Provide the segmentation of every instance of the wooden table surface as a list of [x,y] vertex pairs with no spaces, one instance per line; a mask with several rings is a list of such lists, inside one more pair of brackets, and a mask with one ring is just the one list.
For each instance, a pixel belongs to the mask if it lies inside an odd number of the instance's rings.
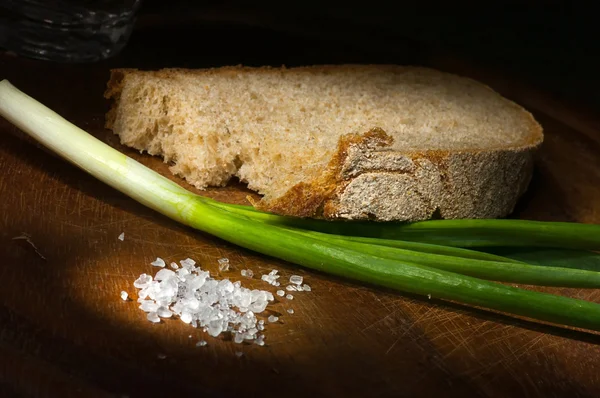
[[[252,253],[181,226],[149,210],[28,141],[10,124],[0,119],[0,381],[0,397],[170,397],[179,395],[205,397],[253,396],[282,397],[326,396],[399,397],[600,397],[600,337],[591,334],[549,327],[451,304],[355,284]],[[190,257],[217,276],[241,281],[240,270],[249,267],[256,275],[277,268],[284,278],[300,273],[314,291],[297,293],[293,301],[280,301],[271,306],[282,319],[265,330],[267,346],[238,345],[224,337],[213,338],[174,319],[151,325],[134,301],[123,302],[118,294],[123,290],[136,297],[132,283],[140,274],[156,272],[149,263],[159,256],[170,262]],[[600,223],[600,119],[576,106],[561,103],[516,82],[439,55],[423,59],[425,63],[478,78],[532,110],[545,129],[546,139],[538,157],[536,171],[530,190],[520,202],[515,217]],[[165,67],[150,44],[136,43],[137,48],[149,48],[144,59],[126,52],[115,60],[95,65],[67,66],[22,59],[6,54],[0,55],[0,77],[8,80],[79,126],[167,176],[173,178],[161,161],[124,149],[102,125],[107,106],[102,96],[110,66]],[[245,188],[233,184],[223,189],[210,189],[203,194],[231,203],[244,203]],[[554,292],[600,302],[600,292],[595,290],[545,289]],[[218,273],[217,259],[228,256],[232,271]],[[270,287],[256,278],[242,281],[250,287],[266,289]],[[200,58],[168,65],[203,65]],[[215,54],[203,64],[219,64]],[[207,338],[207,347],[194,346],[202,338]],[[116,239],[124,231],[124,242]]]

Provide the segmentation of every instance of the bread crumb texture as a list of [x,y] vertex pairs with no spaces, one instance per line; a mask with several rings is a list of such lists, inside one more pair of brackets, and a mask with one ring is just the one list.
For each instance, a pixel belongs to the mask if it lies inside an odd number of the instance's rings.
[[264,197],[255,206],[262,210],[293,216],[333,219],[367,219],[381,221],[413,221],[431,218],[495,218],[509,214],[531,179],[534,152],[543,140],[542,129],[529,112],[476,81],[426,68],[379,65],[337,65],[290,68],[270,68],[228,67],[196,70],[168,69],[149,71],[130,69],[112,70],[105,96],[114,101],[105,123],[125,145],[163,158],[170,166],[170,170],[198,188],[225,185],[234,175]]

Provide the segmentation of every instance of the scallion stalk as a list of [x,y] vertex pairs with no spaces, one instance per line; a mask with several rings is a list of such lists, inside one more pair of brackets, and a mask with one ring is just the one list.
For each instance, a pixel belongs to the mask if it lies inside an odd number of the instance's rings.
[[[444,246],[424,244],[424,248],[428,246],[436,249],[429,252],[411,250],[406,247],[403,241],[392,240],[387,242],[400,244],[395,247],[389,244],[381,245],[376,243],[380,240],[373,238],[360,238],[309,231],[293,228],[285,228],[300,235],[309,237],[374,256],[414,264],[418,264],[434,268],[494,281],[546,286],[585,288],[600,288],[600,272],[556,266],[543,267],[516,261],[497,261],[493,255],[486,256],[484,261],[479,258],[471,258],[460,256],[455,256],[453,251],[446,253],[436,248],[444,248]],[[256,220],[246,214],[234,210],[233,213],[257,222]],[[228,208],[218,206],[224,210]],[[505,260],[504,256],[498,259]],[[472,251],[464,250],[469,253]],[[462,249],[450,248],[457,250]]]
[[225,204],[219,206],[255,219],[278,225],[317,231],[334,234],[376,238],[376,239],[409,241],[453,247],[470,248],[507,246],[514,247],[547,247],[569,249],[600,250],[600,225],[566,222],[553,222],[507,219],[477,219],[431,220],[410,223],[392,222],[330,221],[282,216],[261,212],[249,206]]
[[[502,256],[484,252],[456,247],[413,241],[408,241],[347,235],[341,235],[330,233],[329,236],[336,239],[341,239],[353,242],[359,242],[381,246],[387,246],[424,253],[435,254],[471,259],[500,262],[506,262],[521,263],[523,262]],[[258,222],[264,222],[273,225],[295,230],[303,231],[307,233],[312,232],[319,234],[319,230],[304,229],[300,228],[298,223],[288,222],[288,217],[280,216],[253,210],[247,206],[228,204],[220,202],[207,198],[207,202],[213,206],[248,218]],[[320,224],[324,221],[317,220]]]
[[600,272],[556,266],[541,266],[518,262],[483,261],[475,259],[457,257],[453,256],[413,251],[400,248],[378,245],[345,239],[341,236],[295,230],[296,233],[364,253],[395,261],[417,264],[470,276],[494,281],[546,286],[584,288],[600,288]]
[[495,310],[553,323],[600,331],[600,305],[591,302],[517,288],[412,263],[392,260],[350,249],[340,245],[298,234],[293,231],[255,222],[246,218],[222,212],[206,212],[207,208],[198,205],[198,215],[191,220],[192,226],[245,248],[313,269],[331,274],[398,290]]

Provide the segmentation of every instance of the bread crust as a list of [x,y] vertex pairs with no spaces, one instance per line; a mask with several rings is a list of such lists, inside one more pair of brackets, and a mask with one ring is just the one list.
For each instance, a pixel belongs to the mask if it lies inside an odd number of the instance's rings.
[[[510,214],[531,180],[534,162],[534,154],[543,141],[543,130],[530,113],[507,99],[506,104],[514,107],[527,116],[528,139],[523,145],[477,149],[402,152],[390,149],[394,139],[377,126],[363,134],[340,136],[337,148],[323,173],[315,179],[296,184],[283,195],[269,200],[264,199],[254,204],[257,209],[283,215],[313,218],[388,221],[415,221],[433,218],[453,219],[462,218],[498,218]],[[117,69],[112,71],[104,97],[114,101],[106,117],[106,127],[112,130],[121,92],[128,74],[140,72],[135,69]],[[182,72],[189,73],[240,73],[246,70],[276,72],[281,69],[269,67],[253,68],[237,66],[198,70],[167,69],[143,72],[167,78]],[[309,73],[328,71],[338,66],[332,65],[292,69]],[[399,68],[394,66],[357,65],[351,68]]]
[[323,175],[315,180],[298,184],[282,196],[271,201],[262,200],[255,204],[257,209],[284,215],[329,219],[389,221],[415,221],[436,218],[448,219],[469,218],[498,218],[510,214],[531,180],[534,162],[533,156],[538,144],[502,150],[476,151],[457,151],[393,152],[384,150],[390,145],[392,138],[380,129],[374,129],[364,135],[341,137],[337,150]]

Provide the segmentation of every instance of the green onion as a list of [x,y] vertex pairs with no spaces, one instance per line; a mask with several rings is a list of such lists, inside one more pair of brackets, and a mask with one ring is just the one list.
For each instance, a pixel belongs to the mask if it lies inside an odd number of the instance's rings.
[[438,269],[450,271],[465,275],[496,281],[535,285],[563,287],[592,288],[600,288],[600,273],[591,271],[558,266],[548,266],[542,267],[525,263],[486,261],[413,251],[394,247],[382,246],[361,242],[348,240],[338,236],[323,234],[320,237],[313,232],[305,232],[297,231],[297,233],[307,236],[312,237],[367,254],[397,261],[423,265]]
[[[409,241],[382,239],[366,237],[345,235],[327,234],[327,236],[333,239],[341,239],[350,242],[360,242],[374,245],[394,247],[411,251],[432,254],[437,254],[456,257],[501,262],[524,263],[521,261],[490,253],[448,246]],[[213,206],[248,218],[258,222],[263,222],[288,229],[302,231],[308,233],[313,233],[324,238],[325,234],[322,234],[317,231],[305,230],[299,228],[289,227],[287,223],[280,223],[276,220],[287,218],[266,213],[249,211],[245,206],[227,204],[215,201],[207,198],[207,202]]]
[[[529,264],[525,261],[516,259],[515,250],[496,250],[496,254],[510,253],[510,257],[505,257],[494,254],[452,247],[416,242],[328,234],[286,227],[306,236],[311,236],[370,254],[394,260],[411,262],[475,277],[496,281],[535,285],[563,287],[590,288],[600,288],[600,274],[597,269],[591,270],[579,270],[568,262],[553,261],[552,266],[541,267]],[[280,217],[247,209],[246,206],[230,205],[213,201],[209,203],[217,207],[249,218],[256,221],[268,222],[278,225],[277,221]],[[528,262],[534,261],[535,256],[525,257]],[[580,253],[577,259],[581,259],[581,252],[576,253]],[[589,255],[585,259],[590,262]],[[564,261],[566,256],[560,256]]]
[[[408,250],[425,253],[491,261],[521,263],[521,261],[486,252],[465,249],[456,247],[439,245],[419,242],[365,237],[359,236],[328,234],[333,237],[350,241],[366,243],[383,246],[395,247]],[[246,206],[222,203],[207,198],[207,202],[216,207],[258,221],[295,230],[301,230],[309,233],[312,230],[303,230],[298,227],[293,227],[289,225],[299,225],[298,223],[288,222],[289,217],[279,216],[254,210],[253,208]],[[298,221],[311,221],[299,219]],[[320,232],[315,231],[316,235]]]
[[303,236],[292,231],[265,224],[261,225],[251,220],[223,212],[212,214],[203,206],[197,206],[197,216],[192,218],[190,225],[245,248],[331,274],[398,290],[487,308],[550,322],[600,331],[600,305],[586,301],[510,287],[503,285],[407,262],[394,261],[375,255],[371,255],[309,236]]
[[495,247],[491,248],[481,248],[478,250],[490,251],[495,254],[505,256],[500,258],[509,258],[516,261],[545,267],[552,266],[593,271],[600,271],[600,254],[594,252],[583,250],[544,248],[510,247]]
[[[447,253],[436,248],[444,248],[444,246],[426,245],[417,248],[423,250],[416,251],[408,249],[402,241],[384,241],[388,243],[398,243],[398,246],[376,244],[378,239],[368,238],[359,238],[287,228],[295,233],[375,256],[387,259],[428,266],[434,268],[495,281],[547,286],[587,288],[600,288],[600,273],[591,271],[567,268],[559,265],[542,267],[508,259],[504,257],[498,257],[498,259],[507,261],[498,261],[494,256],[486,257],[484,262],[478,257],[472,258],[461,256],[455,256],[454,250],[462,250],[454,248]],[[434,248],[432,251],[428,252],[423,249],[428,246]],[[486,254],[467,250],[463,250],[468,253]],[[256,221],[251,217],[244,213],[245,218]],[[235,210],[232,213],[240,215],[244,214]],[[225,205],[218,208],[226,209]]]
[[596,250],[600,249],[600,225],[563,222],[551,222],[505,219],[478,219],[432,220],[409,223],[393,222],[382,223],[355,221],[328,221],[280,216],[258,211],[249,206],[222,204],[221,206],[253,218],[278,225],[312,230],[334,234],[368,237],[379,239],[411,241],[454,247],[472,248],[502,246],[539,247],[547,247],[571,249]]
[[[591,302],[516,288],[407,261],[389,259],[374,249],[394,250],[388,246],[371,244],[296,230],[255,220],[250,217],[215,206],[214,202],[190,192],[91,136],[14,87],[6,80],[0,83],[0,114],[45,146],[102,181],[143,204],[177,221],[245,248],[303,266],[335,275],[398,290],[495,310],[547,322],[600,331],[600,305]],[[518,263],[499,262],[499,266],[518,266]]]
[[[411,223],[401,226],[396,232],[388,231],[383,235],[389,234],[388,238],[420,241],[444,245],[463,247],[507,246],[546,247],[596,250],[600,248],[600,225],[563,222],[549,222],[507,219],[471,219],[467,220],[434,220]],[[376,230],[369,231],[376,235]]]

